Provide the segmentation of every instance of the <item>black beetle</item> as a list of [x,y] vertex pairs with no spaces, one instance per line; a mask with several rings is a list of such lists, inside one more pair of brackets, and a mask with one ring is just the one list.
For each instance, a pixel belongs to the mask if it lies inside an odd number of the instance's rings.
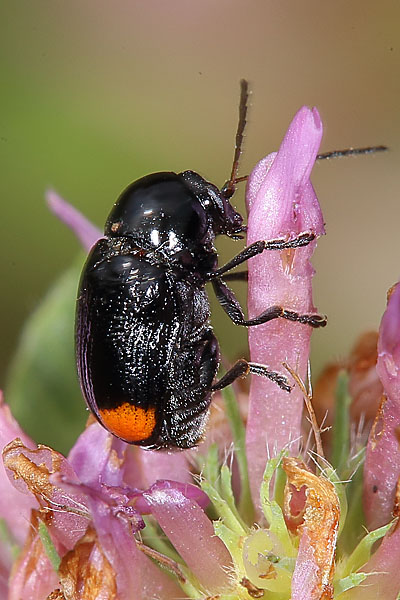
[[228,201],[235,191],[236,177],[247,108],[247,82],[242,81],[236,146],[231,178],[221,190],[193,171],[156,173],[142,178],[128,186],[116,202],[106,222],[104,236],[92,249],[83,270],[78,293],[76,327],[77,364],[82,390],[88,405],[100,423],[113,434],[127,442],[151,449],[182,449],[194,447],[203,436],[212,393],[232,383],[236,378],[251,373],[268,377],[285,390],[291,391],[286,378],[262,365],[240,360],[218,381],[214,382],[219,364],[218,343],[209,322],[210,310],[205,284],[210,280],[220,304],[235,324],[253,326],[280,317],[317,327],[325,325],[326,319],[318,315],[301,315],[278,306],[271,307],[255,318],[246,321],[237,299],[224,281],[224,274],[263,250],[279,250],[304,246],[314,239],[314,235],[307,232],[296,238],[257,242],[246,248],[224,266],[219,267],[214,241],[217,234],[239,239],[245,230],[242,217]]

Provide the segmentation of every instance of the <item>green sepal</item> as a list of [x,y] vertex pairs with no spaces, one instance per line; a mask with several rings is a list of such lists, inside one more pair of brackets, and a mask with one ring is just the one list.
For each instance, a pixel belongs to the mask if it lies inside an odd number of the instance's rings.
[[235,566],[235,570],[244,573],[244,570],[242,556],[243,537],[240,533],[229,528],[221,521],[214,521],[214,529],[215,533],[224,543],[230,553]]
[[348,505],[348,509],[345,526],[342,530],[338,540],[338,555],[349,555],[365,533],[365,518],[363,508],[363,502],[362,498],[363,492],[363,470],[360,464],[360,460],[364,458],[364,451],[360,451],[358,458],[359,465],[351,480],[346,486],[346,493]]
[[227,465],[222,465],[220,473],[220,482],[221,496],[227,503],[232,512],[235,516],[237,520],[241,525],[244,531],[248,529],[246,524],[241,517],[238,510],[236,506],[235,500],[232,488],[232,474],[230,470]]
[[238,403],[232,387],[228,386],[221,391],[225,405],[225,410],[231,429],[234,445],[234,450],[238,465],[240,481],[240,497],[238,505],[239,512],[248,525],[253,524],[254,514],[254,506],[252,500],[248,474],[248,467],[245,442],[246,434],[246,430],[240,412]]
[[209,447],[206,455],[204,456],[199,454],[198,459],[202,477],[208,481],[211,485],[219,491],[220,487],[219,479],[220,473],[220,465],[218,452],[218,448],[217,444],[213,443]]
[[247,529],[238,515],[236,509],[232,510],[228,503],[215,488],[206,480],[201,480],[201,488],[208,496],[219,518],[221,518],[227,527],[239,535],[244,535],[247,533]]
[[285,453],[283,450],[277,457],[270,459],[267,463],[264,473],[263,479],[260,490],[260,497],[262,509],[269,526],[269,530],[281,543],[284,553],[288,557],[293,557],[298,553],[293,544],[289,533],[287,529],[282,510],[277,501],[270,498],[270,491],[271,481],[273,476],[280,464]]
[[339,580],[334,583],[334,598],[340,597],[341,594],[361,584],[368,577],[369,573],[353,573]]
[[345,526],[348,510],[348,504],[346,492],[346,486],[339,478],[337,473],[335,469],[329,465],[321,471],[322,476],[329,480],[334,486],[339,501],[340,507],[340,515],[338,533],[338,537]]
[[58,572],[61,563],[61,559],[58,553],[52,540],[49,532],[44,522],[40,520],[39,523],[38,530],[39,536],[44,548],[45,552],[48,557],[55,572]]
[[337,380],[335,395],[335,408],[334,423],[332,429],[332,448],[331,463],[338,473],[339,477],[343,477],[343,474],[348,462],[349,457],[350,439],[350,421],[349,410],[352,399],[348,391],[348,384],[349,378],[347,372],[343,370],[339,372]]
[[389,530],[392,526],[393,522],[368,533],[358,544],[346,561],[344,562],[341,576],[344,577],[356,572],[370,559],[372,547],[376,541],[380,540]]

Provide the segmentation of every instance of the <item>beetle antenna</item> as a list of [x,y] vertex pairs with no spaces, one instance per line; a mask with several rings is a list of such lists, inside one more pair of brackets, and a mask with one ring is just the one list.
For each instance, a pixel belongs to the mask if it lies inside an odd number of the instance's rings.
[[387,151],[389,147],[382,145],[377,146],[373,146],[360,148],[349,148],[341,150],[337,150],[324,153],[317,155],[316,160],[322,160],[334,158],[339,158],[344,157],[361,155],[370,154]]
[[221,191],[227,199],[231,198],[235,191],[236,185],[238,182],[244,180],[243,178],[236,179],[239,165],[239,161],[242,149],[244,131],[246,124],[246,119],[248,107],[248,99],[249,95],[248,88],[248,80],[242,79],[240,83],[239,118],[235,141],[235,149],[231,173],[230,179],[225,183]]
[[[359,148],[350,148],[339,150],[331,151],[317,155],[316,160],[323,160],[334,159],[344,157],[372,154],[380,152],[384,152],[389,150],[388,146],[381,145],[379,146],[374,146]],[[237,184],[248,180],[249,175],[245,175],[234,179],[232,183],[234,187]],[[228,184],[231,182],[229,180]]]

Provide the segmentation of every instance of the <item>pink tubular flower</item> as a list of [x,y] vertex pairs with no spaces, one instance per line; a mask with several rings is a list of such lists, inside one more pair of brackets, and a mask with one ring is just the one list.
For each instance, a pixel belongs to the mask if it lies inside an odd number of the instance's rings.
[[[272,154],[261,160],[250,175],[247,191],[247,204],[249,212],[247,240],[249,244],[259,240],[270,240],[282,238],[293,238],[304,232],[310,232],[318,236],[324,233],[323,217],[310,178],[322,136],[322,124],[317,110],[302,107],[295,116],[277,154]],[[278,388],[276,384],[262,377],[253,377],[251,383],[249,412],[246,441],[251,489],[255,505],[259,504],[259,489],[267,457],[276,455],[288,443],[290,452],[295,454],[299,446],[303,399],[301,391],[296,387],[290,394]],[[315,308],[312,301],[311,279],[314,272],[309,260],[316,246],[315,241],[305,247],[294,250],[268,251],[251,259],[248,266],[249,278],[248,307],[250,318],[262,313],[269,306],[279,305],[302,314],[315,313]],[[282,363],[286,362],[302,379],[306,379],[311,333],[311,327],[281,319],[276,320],[249,329],[249,341],[251,360],[263,364],[279,372],[283,371]]]
[[379,333],[377,371],[384,390],[384,396],[368,441],[364,475],[364,505],[368,527],[374,529],[387,523],[391,520],[395,498],[396,487],[400,474],[400,326],[400,287],[398,283],[391,291],[387,307],[382,319]]

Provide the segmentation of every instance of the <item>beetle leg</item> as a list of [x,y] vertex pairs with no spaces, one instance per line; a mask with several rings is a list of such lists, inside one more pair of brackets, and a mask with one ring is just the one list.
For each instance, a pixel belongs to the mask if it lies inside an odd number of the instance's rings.
[[228,371],[221,379],[212,385],[212,391],[220,390],[234,382],[238,377],[243,377],[249,374],[254,374],[265,377],[276,383],[280,388],[288,392],[292,389],[286,377],[274,371],[269,370],[266,366],[256,363],[249,362],[244,359],[239,359]]
[[280,306],[273,306],[268,308],[255,318],[245,320],[242,308],[232,290],[220,279],[214,279],[212,283],[216,296],[223,309],[235,324],[245,326],[255,326],[267,322],[276,318],[281,318],[300,323],[309,325],[314,328],[323,327],[326,325],[327,321],[326,317],[318,314],[311,314],[301,315],[294,311],[286,309]]
[[217,339],[211,330],[205,333],[201,342],[198,342],[198,347],[201,348],[201,354],[199,358],[199,368],[198,366],[199,380],[198,389],[204,390],[208,390],[211,383],[217,371],[219,363],[219,351]]
[[293,239],[282,238],[268,241],[257,241],[247,247],[227,263],[218,269],[207,274],[207,279],[214,279],[222,275],[233,268],[266,250],[281,250],[302,247],[307,245],[315,239],[316,235],[310,232],[306,232]]
[[248,279],[248,271],[246,270],[242,270],[244,271],[239,271],[231,273],[227,273],[222,276],[223,280],[226,281],[247,281]]

